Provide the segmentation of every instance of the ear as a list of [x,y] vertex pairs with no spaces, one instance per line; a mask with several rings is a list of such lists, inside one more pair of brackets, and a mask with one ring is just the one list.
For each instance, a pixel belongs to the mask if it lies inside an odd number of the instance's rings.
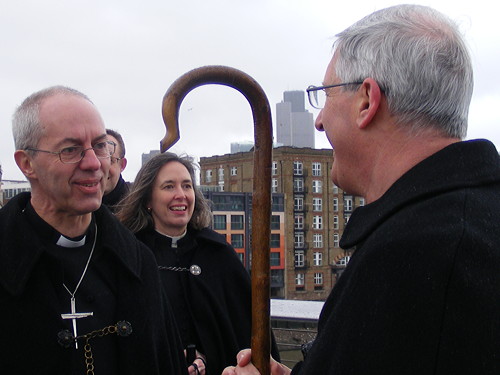
[[124,157],[120,160],[121,162],[121,172],[123,172],[123,171],[126,167],[127,163],[127,159]]
[[379,86],[375,80],[371,78],[366,78],[362,84],[359,90],[358,116],[356,122],[360,129],[366,128],[372,121],[380,107],[382,95],[381,90]]
[[22,150],[16,150],[14,154],[14,158],[19,168],[22,172],[27,178],[31,178],[34,177],[35,173],[32,164],[31,158],[27,153],[26,151]]

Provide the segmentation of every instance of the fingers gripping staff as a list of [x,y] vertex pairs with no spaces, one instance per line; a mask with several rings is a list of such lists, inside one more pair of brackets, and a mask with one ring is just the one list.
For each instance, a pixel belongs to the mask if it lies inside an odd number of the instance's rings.
[[233,68],[222,66],[205,66],[186,73],[180,77],[170,86],[163,99],[162,113],[167,132],[165,136],[160,143],[161,152],[165,152],[180,139],[180,134],[178,120],[179,109],[183,99],[190,91],[197,87],[208,84],[219,84],[231,87],[242,93],[248,101],[251,107],[254,123],[254,176],[252,212],[252,341],[252,361],[262,374],[269,374],[270,338],[270,330],[269,313],[270,309],[269,294],[270,285],[269,280],[269,256],[271,201],[272,126],[270,106],[265,93],[257,82],[245,73]]

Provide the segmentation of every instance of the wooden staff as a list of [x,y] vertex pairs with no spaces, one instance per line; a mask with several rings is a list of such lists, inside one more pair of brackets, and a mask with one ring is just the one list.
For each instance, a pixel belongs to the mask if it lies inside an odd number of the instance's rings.
[[191,71],[183,75],[172,84],[164,96],[162,110],[163,118],[167,131],[165,136],[160,143],[161,152],[165,152],[180,139],[180,133],[178,123],[178,113],[182,100],[193,89],[199,86],[209,84],[220,84],[235,88],[245,96],[251,106],[254,122],[254,159],[253,182],[252,215],[252,262],[251,271],[252,293],[252,338],[251,342],[252,356],[252,361],[262,375],[270,374],[269,362],[271,341],[270,336],[270,293],[269,270],[271,198],[272,123],[269,103],[263,90],[255,80],[243,72],[236,69],[224,66],[205,66]]

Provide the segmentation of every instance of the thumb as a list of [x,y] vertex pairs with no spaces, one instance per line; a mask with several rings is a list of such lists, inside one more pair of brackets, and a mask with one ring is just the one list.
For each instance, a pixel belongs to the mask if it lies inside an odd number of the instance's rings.
[[249,364],[251,360],[251,350],[249,349],[243,349],[245,350],[241,350],[237,355],[237,363],[239,367],[243,367]]

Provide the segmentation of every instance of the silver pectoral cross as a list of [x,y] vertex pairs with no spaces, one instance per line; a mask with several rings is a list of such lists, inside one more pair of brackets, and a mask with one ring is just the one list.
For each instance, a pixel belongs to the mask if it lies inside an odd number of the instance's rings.
[[93,316],[93,312],[77,313],[76,310],[76,302],[74,297],[71,297],[71,313],[63,314],[61,314],[61,318],[65,320],[70,319],[72,320],[73,329],[73,333],[75,340],[75,348],[78,349],[77,339],[77,330],[76,319],[87,318],[85,317]]

